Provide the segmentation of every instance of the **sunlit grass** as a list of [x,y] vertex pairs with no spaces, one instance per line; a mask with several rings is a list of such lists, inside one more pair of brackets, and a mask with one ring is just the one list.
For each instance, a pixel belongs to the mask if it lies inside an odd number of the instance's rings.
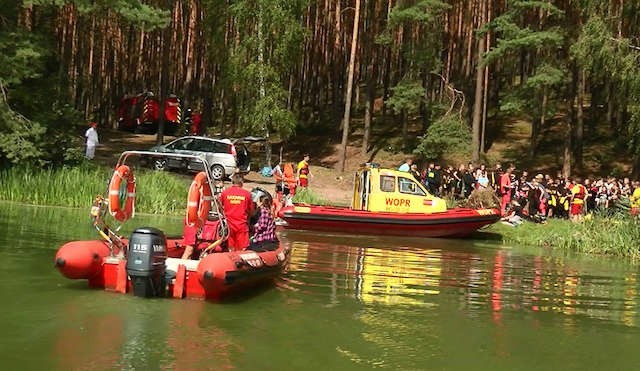
[[315,193],[308,188],[304,187],[298,187],[295,194],[293,198],[293,203],[304,203],[314,205],[329,205],[332,203],[327,200],[323,198],[319,195]]
[[619,214],[614,216],[589,216],[581,223],[573,223],[567,220],[557,219],[549,219],[546,224],[525,223],[516,227],[507,226],[499,223],[492,226],[488,230],[501,234],[504,242],[516,244],[539,246],[592,254],[603,254],[630,257],[634,259],[640,258],[640,250],[637,241],[640,241],[640,225],[638,220],[626,215]]
[[[37,205],[65,206],[70,207],[89,208],[97,194],[105,195],[113,170],[109,168],[88,165],[77,167],[52,170],[48,169],[14,169],[0,171],[0,199],[8,201],[20,202]],[[188,178],[181,178],[172,173],[152,171],[139,171],[135,173],[136,181],[136,212],[162,214],[176,214],[183,213],[186,204],[189,182]]]

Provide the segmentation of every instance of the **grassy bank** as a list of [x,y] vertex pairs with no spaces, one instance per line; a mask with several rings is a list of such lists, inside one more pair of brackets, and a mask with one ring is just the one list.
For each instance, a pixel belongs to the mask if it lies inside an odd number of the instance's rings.
[[568,250],[583,253],[612,255],[630,257],[634,259],[640,258],[640,251],[638,244],[640,237],[640,224],[630,216],[621,214],[608,217],[598,216],[587,218],[581,223],[573,223],[567,220],[551,219],[545,224],[525,223],[516,227],[512,227],[499,223],[491,226],[488,231],[501,234],[505,243],[530,245]]
[[[105,193],[113,171],[111,168],[89,165],[84,165],[79,167],[53,170],[29,169],[13,169],[0,172],[0,199],[8,201],[20,202],[38,205],[43,205],[77,207],[89,209],[96,195]],[[190,180],[170,173],[151,171],[138,171],[136,175],[136,211],[144,213],[165,214],[176,214],[183,213],[186,206],[188,188]]]

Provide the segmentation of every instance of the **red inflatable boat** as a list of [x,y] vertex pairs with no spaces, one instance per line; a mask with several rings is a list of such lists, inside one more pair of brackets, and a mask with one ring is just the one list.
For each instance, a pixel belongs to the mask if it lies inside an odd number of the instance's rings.
[[464,237],[485,226],[496,222],[500,217],[499,211],[494,209],[475,209],[461,208],[427,214],[423,213],[409,213],[375,212],[356,210],[344,207],[294,205],[282,209],[279,215],[286,221],[285,228],[349,233],[358,234],[393,235],[423,237]]
[[176,298],[191,298],[217,300],[226,296],[269,281],[281,274],[289,258],[289,249],[281,245],[272,251],[257,252],[248,250],[236,252],[218,252],[212,253],[199,260],[179,259],[183,251],[181,239],[169,239],[164,242],[162,232],[151,228],[139,228],[132,234],[128,259],[118,255],[112,256],[111,250],[105,241],[94,240],[68,242],[60,248],[55,257],[55,265],[62,275],[71,279],[87,279],[90,287],[125,293],[133,293],[138,296],[151,297],[166,296]]
[[[91,209],[92,223],[103,240],[74,241],[63,245],[58,251],[54,259],[56,268],[68,279],[88,279],[89,286],[124,293],[130,292],[137,296],[150,297],[159,297],[217,299],[272,280],[284,270],[289,260],[289,249],[277,243],[271,243],[261,246],[261,251],[224,251],[223,246],[229,231],[222,206],[212,190],[211,165],[203,158],[191,155],[175,154],[165,154],[180,161],[200,161],[204,170],[196,175],[189,190],[185,223],[196,235],[191,240],[205,245],[199,260],[181,259],[185,252],[186,244],[182,238],[168,238],[158,229],[150,227],[136,228],[127,241],[105,222],[105,218],[110,216],[118,222],[124,223],[135,215],[136,181],[133,167],[124,163],[131,157],[142,157],[153,158],[157,153],[142,151],[126,151],[121,155],[110,182],[106,197],[97,196]],[[211,225],[213,242],[201,235],[207,222]],[[256,190],[269,196],[267,191],[257,188]]]

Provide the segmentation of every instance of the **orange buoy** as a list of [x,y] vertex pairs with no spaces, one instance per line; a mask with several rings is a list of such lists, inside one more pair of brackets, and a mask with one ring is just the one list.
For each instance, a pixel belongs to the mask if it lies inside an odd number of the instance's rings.
[[199,172],[195,177],[190,187],[188,195],[187,212],[186,224],[191,227],[195,226],[195,227],[199,228],[203,226],[208,214],[211,209],[212,195],[211,189],[205,172]]
[[[134,215],[135,195],[135,180],[132,170],[126,165],[120,165],[115,171],[109,184],[109,210],[112,216],[119,222],[124,222]],[[122,186],[123,179],[126,179],[126,196],[122,206],[121,202]]]

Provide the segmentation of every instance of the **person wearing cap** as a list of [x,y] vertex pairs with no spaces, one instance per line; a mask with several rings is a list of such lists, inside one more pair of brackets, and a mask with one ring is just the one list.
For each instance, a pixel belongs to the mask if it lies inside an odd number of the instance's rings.
[[241,175],[235,174],[232,178],[232,186],[224,189],[220,195],[220,200],[222,204],[229,228],[229,235],[227,240],[229,251],[235,251],[245,250],[249,245],[249,220],[255,211],[251,193],[247,190],[243,188],[243,180]]
[[300,187],[308,187],[308,181],[309,177],[313,177],[310,171],[309,165],[310,155],[305,152],[303,160],[298,163],[297,168],[297,175],[298,183]]
[[89,129],[85,132],[86,144],[86,150],[85,157],[90,160],[94,159],[95,153],[95,149],[99,142],[98,134],[96,129],[97,123],[91,121]]

